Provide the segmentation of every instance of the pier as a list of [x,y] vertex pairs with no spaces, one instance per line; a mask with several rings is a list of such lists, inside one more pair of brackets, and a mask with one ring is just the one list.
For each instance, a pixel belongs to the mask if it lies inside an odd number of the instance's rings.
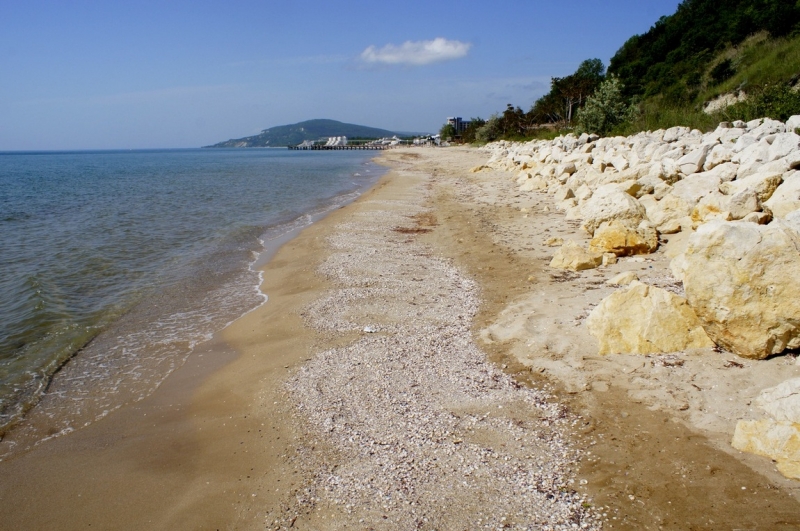
[[314,146],[302,145],[288,146],[288,150],[383,150],[400,146],[382,145],[371,145],[366,144],[362,145],[312,145]]

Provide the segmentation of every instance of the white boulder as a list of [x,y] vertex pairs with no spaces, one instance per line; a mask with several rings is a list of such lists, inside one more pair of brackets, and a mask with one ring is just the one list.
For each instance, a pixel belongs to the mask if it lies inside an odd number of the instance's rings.
[[592,235],[601,224],[608,221],[616,220],[630,227],[637,227],[646,216],[645,209],[635,198],[621,190],[614,184],[600,186],[585,203],[579,208],[583,221],[582,228]]
[[800,208],[800,172],[791,172],[785,176],[783,183],[779,185],[769,199],[764,202],[764,206],[768,208],[775,217],[784,217],[791,212]]
[[800,424],[800,378],[793,378],[783,382],[777,386],[763,390],[757,398],[755,402],[760,408],[766,412],[774,419],[780,421],[787,421]]

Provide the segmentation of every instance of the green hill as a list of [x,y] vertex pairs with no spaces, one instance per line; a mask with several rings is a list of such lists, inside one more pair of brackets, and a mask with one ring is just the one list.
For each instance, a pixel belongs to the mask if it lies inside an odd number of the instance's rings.
[[722,121],[749,120],[766,117],[781,120],[800,114],[800,0],[683,0],[672,15],[662,17],[644,34],[631,36],[612,58],[607,70],[599,59],[586,59],[572,75],[552,79],[550,92],[537,99],[529,111],[509,104],[506,110],[492,116],[475,132],[475,138],[484,142],[500,139],[550,138],[568,131],[629,135],[639,131],[663,129],[679,125],[705,130],[713,129]]
[[263,130],[260,134],[248,137],[233,139],[205,147],[216,148],[249,147],[282,147],[299,144],[307,140],[317,140],[328,137],[345,136],[349,139],[360,138],[366,138],[373,139],[393,136],[395,133],[387,130],[340,122],[335,120],[323,119],[315,119],[289,125],[278,126]]
[[[792,0],[684,0],[673,15],[662,17],[648,32],[630,38],[611,60],[608,72],[617,75],[625,86],[628,94],[649,97],[659,94],[674,102],[692,100],[706,80],[707,66],[726,47],[736,46],[755,33],[765,32],[774,38],[790,35],[800,22],[800,7]],[[716,76],[725,77],[730,72],[720,70]]]
[[[800,98],[793,89],[800,78],[800,2],[786,0],[684,0],[673,15],[660,18],[645,34],[632,36],[612,58],[608,70],[623,83],[625,96],[635,98],[641,111],[634,129],[655,129],[680,123],[702,129],[715,126],[719,119],[749,119],[766,116],[781,120],[800,111]],[[726,93],[748,100],[729,107],[721,107],[714,117],[701,112],[704,104]]]

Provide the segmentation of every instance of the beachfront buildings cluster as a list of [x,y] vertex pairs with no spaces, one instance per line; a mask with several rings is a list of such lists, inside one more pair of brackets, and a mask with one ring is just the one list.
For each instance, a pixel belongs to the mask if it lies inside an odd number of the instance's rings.
[[348,141],[346,136],[338,136],[336,137],[329,137],[325,145],[326,146],[347,146]]
[[460,135],[464,133],[464,132],[470,124],[472,122],[469,120],[464,120],[460,117],[447,117],[447,124],[452,125],[456,131],[456,135]]

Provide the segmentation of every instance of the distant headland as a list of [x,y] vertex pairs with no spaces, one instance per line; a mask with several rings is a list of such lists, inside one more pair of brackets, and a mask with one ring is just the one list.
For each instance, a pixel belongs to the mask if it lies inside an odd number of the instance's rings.
[[391,137],[399,134],[388,130],[346,123],[328,119],[314,119],[294,124],[278,126],[263,130],[259,135],[229,140],[205,147],[212,148],[278,147],[292,146],[308,141],[312,141],[327,137],[333,137],[342,136],[351,139],[369,139]]

